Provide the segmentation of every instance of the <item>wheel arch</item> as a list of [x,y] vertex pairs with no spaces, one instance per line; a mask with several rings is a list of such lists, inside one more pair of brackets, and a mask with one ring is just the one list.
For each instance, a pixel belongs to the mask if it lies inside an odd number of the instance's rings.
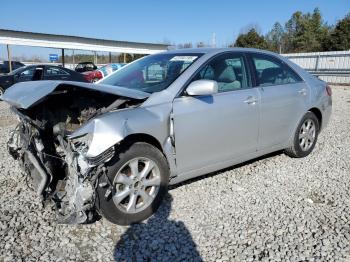
[[170,177],[175,177],[177,174],[177,170],[176,159],[171,142],[170,138],[168,137],[164,143],[163,146],[160,141],[153,136],[149,134],[143,133],[133,133],[135,134],[130,134],[126,136],[123,140],[119,142],[119,145],[126,144],[131,144],[137,142],[144,142],[152,145],[158,149],[164,156],[166,160],[169,167],[170,173]]
[[158,149],[164,154],[164,152],[160,142],[153,136],[148,134],[142,133],[135,133],[133,134],[128,135],[119,143],[130,143],[141,142],[145,142],[150,144],[154,146]]
[[309,108],[311,109],[307,110],[313,113],[314,113],[317,118],[319,122],[319,128],[321,131],[322,125],[322,114],[321,110],[316,107],[312,107],[314,108]]

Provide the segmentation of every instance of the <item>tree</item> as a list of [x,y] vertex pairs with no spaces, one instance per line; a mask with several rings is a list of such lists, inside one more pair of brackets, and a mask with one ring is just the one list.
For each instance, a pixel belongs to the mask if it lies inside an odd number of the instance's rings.
[[206,47],[205,43],[201,41],[202,42],[198,42],[196,46],[198,47],[196,48],[201,48]]
[[267,49],[268,47],[267,43],[264,37],[258,34],[258,32],[253,28],[248,31],[248,32],[244,34],[240,34],[236,40],[234,46],[237,47],[246,47],[262,49]]
[[309,52],[324,51],[324,43],[326,42],[329,35],[329,27],[325,24],[323,20],[320,12],[317,7],[312,14],[308,13],[304,14],[299,11],[294,13],[290,19],[287,22],[285,26],[285,33],[283,39],[285,46],[285,51],[290,52]]
[[266,36],[266,40],[268,45],[268,49],[269,49],[272,51],[281,53],[282,51],[283,40],[284,34],[284,30],[282,25],[278,22],[276,22],[271,30]]
[[189,43],[185,43],[183,47],[186,48],[193,48],[193,46],[191,42],[187,42]]
[[342,20],[338,21],[335,27],[331,33],[330,32],[329,45],[327,46],[327,50],[341,51],[344,50],[350,50],[350,13],[348,13]]

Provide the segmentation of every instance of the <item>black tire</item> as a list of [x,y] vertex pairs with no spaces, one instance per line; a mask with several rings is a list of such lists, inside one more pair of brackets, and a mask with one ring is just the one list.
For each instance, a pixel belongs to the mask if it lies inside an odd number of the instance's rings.
[[150,144],[143,142],[137,142],[135,143],[129,143],[120,145],[120,147],[113,158],[107,163],[107,177],[109,181],[105,181],[106,177],[102,176],[100,179],[99,184],[106,182],[113,184],[114,179],[119,170],[127,163],[131,160],[140,157],[145,157],[153,161],[158,166],[160,173],[160,185],[158,191],[151,204],[145,209],[137,213],[130,214],[119,209],[114,203],[112,197],[115,192],[115,187],[113,187],[110,197],[106,197],[106,192],[109,188],[98,186],[97,191],[97,197],[96,204],[99,212],[108,220],[113,223],[120,225],[128,225],[140,222],[151,216],[159,207],[168,189],[169,177],[169,169],[166,158],[157,148]]
[[[293,138],[292,145],[290,148],[285,149],[285,154],[291,157],[296,158],[300,158],[305,157],[311,153],[314,148],[317,141],[318,136],[319,132],[319,121],[315,114],[309,111],[303,117],[299,123],[299,124],[296,130]],[[313,143],[309,149],[307,150],[303,150],[300,145],[299,136],[299,134],[303,125],[307,120],[312,120],[315,125],[315,137]]]
[[95,83],[99,81],[101,79],[97,78],[94,78],[92,81],[92,83]]
[[3,87],[0,86],[0,96],[4,94],[3,93],[6,91],[3,89]]

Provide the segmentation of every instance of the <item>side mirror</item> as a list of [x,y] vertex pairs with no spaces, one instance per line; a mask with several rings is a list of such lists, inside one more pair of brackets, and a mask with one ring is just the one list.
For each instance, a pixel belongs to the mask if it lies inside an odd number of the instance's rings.
[[218,85],[216,81],[212,80],[198,80],[193,82],[187,87],[186,92],[187,94],[191,96],[208,95],[212,95],[218,93]]

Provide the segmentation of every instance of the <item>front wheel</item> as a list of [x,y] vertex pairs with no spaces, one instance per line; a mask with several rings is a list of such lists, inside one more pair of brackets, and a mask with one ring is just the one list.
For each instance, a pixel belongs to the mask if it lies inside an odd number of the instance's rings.
[[313,112],[307,112],[303,117],[300,122],[294,135],[294,136],[291,148],[285,149],[285,153],[289,156],[293,157],[298,158],[304,157],[310,154],[314,148],[317,141],[319,130],[319,123],[318,119]]
[[[112,223],[123,225],[127,225],[139,222],[151,216],[159,207],[163,198],[166,193],[169,180],[169,168],[165,157],[157,148],[147,143],[141,142],[121,146],[116,154],[110,161],[107,166],[107,178],[101,177],[99,185],[109,184],[109,187],[103,186],[98,186],[97,193],[98,200],[97,206],[101,214]],[[108,182],[103,180],[108,178]]]

